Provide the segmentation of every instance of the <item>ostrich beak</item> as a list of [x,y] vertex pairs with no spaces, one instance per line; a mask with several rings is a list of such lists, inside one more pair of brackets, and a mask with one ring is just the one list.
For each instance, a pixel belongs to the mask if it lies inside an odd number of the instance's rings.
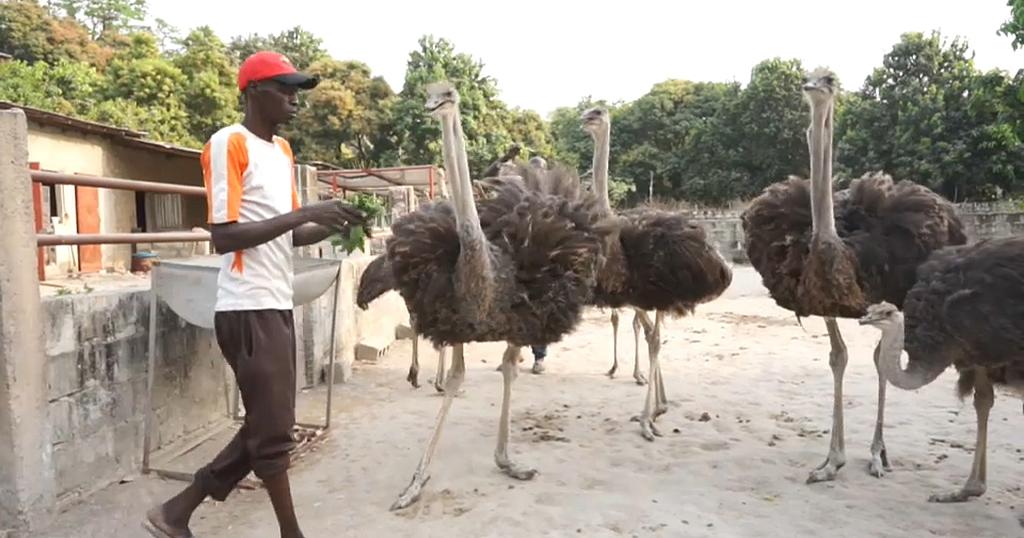
[[859,325],[867,325],[875,322],[881,319],[878,315],[873,313],[870,313],[858,319]]

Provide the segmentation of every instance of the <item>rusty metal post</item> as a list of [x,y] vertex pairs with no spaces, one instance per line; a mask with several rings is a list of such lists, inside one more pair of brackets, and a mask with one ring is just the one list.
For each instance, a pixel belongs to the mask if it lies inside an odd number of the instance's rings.
[[[32,196],[34,215],[35,232],[38,234],[42,232],[43,228],[42,193],[42,185],[37,182],[32,182]],[[37,271],[40,282],[45,281],[45,249],[42,247],[37,247]],[[36,171],[40,170],[40,162],[30,162],[29,165],[30,170]]]

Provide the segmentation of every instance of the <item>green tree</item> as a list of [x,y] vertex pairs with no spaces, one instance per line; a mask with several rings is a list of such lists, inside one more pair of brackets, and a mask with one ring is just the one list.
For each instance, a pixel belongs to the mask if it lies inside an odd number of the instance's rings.
[[906,33],[884,58],[882,67],[876,68],[863,87],[842,112],[837,123],[837,157],[841,170],[853,176],[872,170],[884,170],[897,178],[917,181],[954,200],[991,198],[1015,188],[1017,170],[1021,170],[1021,151],[1018,106],[1019,86],[1002,72],[980,73],[975,67],[967,43],[957,39],[946,43],[936,31],[928,36],[918,33]]
[[39,61],[54,64],[62,60],[77,61],[87,61],[98,66],[103,66],[112,52],[92,41],[86,29],[72,19],[56,17],[35,0],[13,0],[8,2],[0,3],[0,51],[10,54],[16,59],[31,63]]
[[442,160],[440,148],[440,128],[437,121],[429,117],[424,107],[426,85],[433,82],[445,80],[454,84],[460,95],[460,107],[463,128],[467,141],[467,151],[471,172],[475,175],[481,173],[495,159],[506,151],[513,142],[506,125],[509,116],[507,108],[497,97],[497,88],[494,80],[483,74],[483,63],[466,54],[456,52],[454,47],[448,40],[425,36],[419,40],[419,48],[410,54],[403,88],[395,105],[394,124],[403,163],[440,164]]
[[[651,191],[651,179],[655,181],[653,192],[658,196],[708,197],[715,193],[695,189],[696,185],[706,180],[708,172],[733,165],[727,158],[728,153],[715,153],[711,162],[704,162],[708,156],[692,149],[699,134],[719,125],[716,121],[736,97],[738,86],[732,84],[695,82],[680,80],[669,80],[657,84],[645,95],[622,108],[613,117],[612,154],[612,175],[631,179],[639,196],[645,198]],[[713,129],[710,133],[720,139],[721,134]],[[716,193],[717,198],[725,197],[726,193]]]
[[148,9],[146,0],[52,0],[49,6],[62,12],[67,16],[80,22],[89,28],[92,38],[97,39],[104,35],[122,33],[137,29],[141,22],[146,16]]
[[204,141],[220,128],[240,120],[239,94],[235,79],[236,73],[233,61],[225,45],[207,25],[193,29],[181,42],[181,51],[173,57],[173,64],[183,75],[184,81],[182,98],[188,109],[187,131],[195,140]]
[[298,26],[277,34],[269,35],[250,34],[245,36],[236,36],[229,42],[229,49],[238,64],[250,55],[261,50],[272,50],[287,56],[294,66],[300,70],[308,69],[311,65],[318,61],[329,57],[322,43],[322,39]]
[[1011,36],[1013,40],[1011,44],[1014,50],[1016,50],[1024,46],[1024,0],[1008,0],[1007,5],[1011,11],[1009,19],[1002,24],[998,32],[1001,35]]
[[724,144],[732,148],[732,163],[747,179],[737,184],[739,188],[735,195],[746,197],[757,195],[767,186],[793,174],[807,175],[810,171],[805,132],[809,121],[807,109],[801,93],[805,72],[799,60],[774,58],[761,62],[753,68],[749,84],[744,88],[723,122],[730,131]]
[[91,66],[82,62],[73,62],[62,60],[54,65],[49,65],[39,62],[31,65],[18,60],[0,63],[0,100],[3,100],[68,115],[90,115],[100,99],[103,82],[102,76]]
[[112,59],[106,71],[105,96],[107,100],[96,113],[99,120],[149,132],[154,138],[167,142],[196,147],[200,145],[199,138],[190,133],[190,117],[184,101],[187,78],[180,68],[160,54],[153,34],[139,32],[129,36],[127,43]]
[[527,159],[536,154],[550,160],[555,157],[555,150],[548,126],[540,115],[534,111],[515,108],[508,111],[507,116],[504,122],[507,127],[511,139],[522,146],[525,151],[521,154],[519,158]]
[[305,160],[320,160],[351,167],[371,167],[397,164],[397,151],[391,132],[391,113],[395,98],[394,93],[382,77],[373,77],[369,67],[361,62],[324,59],[312,65],[308,70],[322,79],[318,87],[308,93],[305,106],[285,131],[297,156]]

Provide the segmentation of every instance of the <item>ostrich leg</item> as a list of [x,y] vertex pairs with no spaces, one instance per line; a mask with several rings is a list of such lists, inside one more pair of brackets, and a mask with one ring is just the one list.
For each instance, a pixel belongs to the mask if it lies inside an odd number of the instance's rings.
[[[445,347],[441,347],[439,351],[436,373],[436,376],[434,380],[434,386],[437,392],[442,393],[446,392],[445,381],[445,368],[446,358]],[[453,353],[453,369],[454,367],[454,351]]]
[[465,376],[463,344],[453,345],[452,364],[452,369],[444,388],[444,398],[436,420],[434,429],[428,441],[426,449],[415,471],[411,482],[391,507],[391,510],[398,510],[409,506],[418,500],[423,487],[430,478],[428,470],[448,412],[450,408],[454,397]]
[[930,497],[928,501],[941,503],[964,502],[973,497],[981,496],[986,490],[987,460],[987,427],[990,410],[994,402],[994,394],[991,380],[988,375],[987,369],[978,367],[976,371],[974,394],[974,404],[977,420],[977,439],[971,471],[967,481],[962,489],[951,493],[935,494]]
[[845,464],[845,450],[843,408],[843,378],[848,359],[847,350],[841,335],[835,318],[825,318],[825,322],[831,342],[830,365],[834,380],[834,396],[833,419],[830,448],[826,461],[809,474],[807,484],[833,480],[839,471]]
[[637,384],[643,386],[648,382],[640,370],[640,357],[639,353],[640,345],[640,333],[642,326],[646,337],[650,329],[648,319],[648,326],[643,326],[641,322],[641,314],[645,314],[640,310],[634,311],[634,318],[632,323],[634,335],[634,372],[633,376]]
[[494,455],[496,464],[506,475],[521,480],[531,480],[536,474],[536,470],[522,467],[512,462],[508,455],[508,446],[510,431],[510,405],[512,385],[518,375],[518,361],[520,353],[520,347],[508,344],[503,356],[501,368],[503,380],[503,398],[499,423],[498,440]]
[[[663,377],[659,361],[656,374],[657,378],[656,395],[656,406],[652,420],[667,412],[668,408],[666,395],[663,381]],[[652,373],[652,378],[655,376]]]
[[606,375],[613,379],[618,367],[618,359],[617,352],[618,348],[617,343],[617,339],[619,320],[619,316],[618,309],[613,308],[612,311],[610,320],[613,328],[613,365]]
[[419,336],[415,326],[415,321],[410,317],[410,324],[412,332],[412,354],[411,363],[407,377],[407,381],[415,388],[419,388],[418,373],[419,373],[418,350]]
[[878,401],[877,416],[874,436],[871,447],[872,460],[869,466],[869,473],[876,477],[880,478],[884,476],[885,472],[891,470],[883,437],[884,412],[887,381],[879,368],[880,342],[876,347],[874,353],[874,360],[878,376]]
[[657,429],[653,422],[658,404],[658,383],[656,376],[660,375],[659,353],[661,344],[660,335],[660,327],[663,315],[661,311],[656,312],[655,320],[652,324],[646,312],[638,310],[637,315],[644,328],[649,352],[650,370],[652,378],[649,384],[644,407],[641,416],[634,418],[640,422],[642,436],[649,441],[654,441],[655,437],[662,436],[661,432]]

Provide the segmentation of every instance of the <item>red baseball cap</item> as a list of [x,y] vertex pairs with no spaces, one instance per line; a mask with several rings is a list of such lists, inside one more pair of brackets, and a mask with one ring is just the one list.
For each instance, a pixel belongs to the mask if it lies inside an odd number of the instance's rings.
[[287,85],[295,86],[307,90],[316,87],[320,81],[317,77],[304,73],[298,72],[288,58],[282,54],[271,51],[260,51],[251,55],[243,61],[238,73],[238,89],[243,92],[251,82],[272,79]]

